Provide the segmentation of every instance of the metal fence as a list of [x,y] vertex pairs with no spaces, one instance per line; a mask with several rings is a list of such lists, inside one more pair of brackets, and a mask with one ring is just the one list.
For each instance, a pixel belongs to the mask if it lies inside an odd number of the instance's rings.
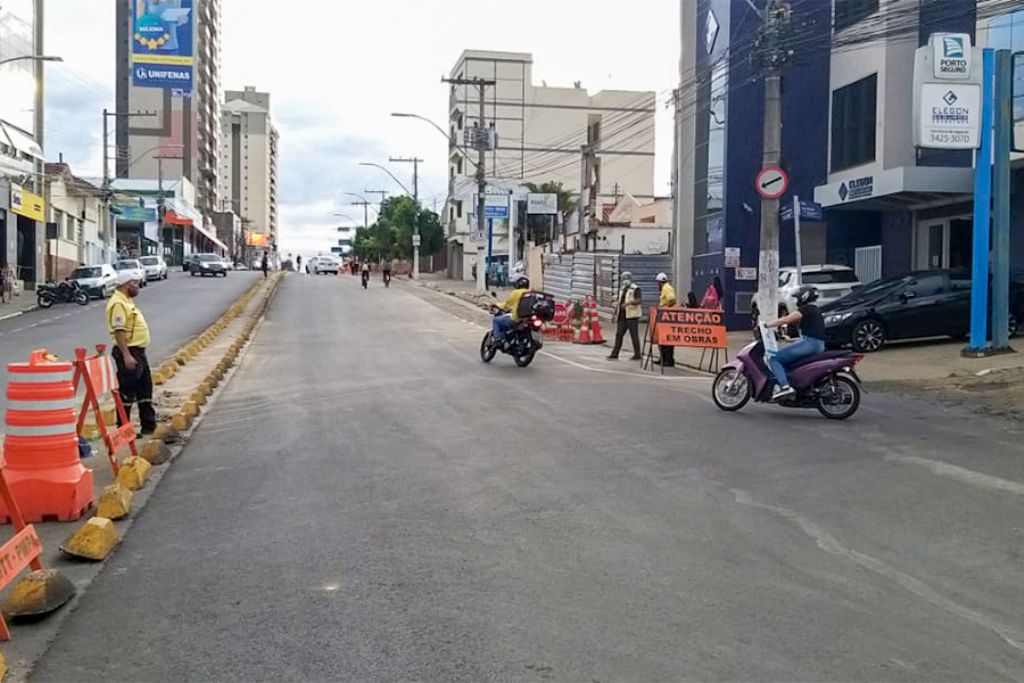
[[645,309],[659,302],[659,290],[654,278],[658,273],[665,272],[672,281],[672,255],[626,255],[604,252],[578,252],[574,254],[545,254],[543,258],[545,291],[560,301],[568,300],[581,301],[587,296],[593,296],[597,301],[599,313],[608,320],[613,314],[620,286],[620,275],[623,270],[631,271],[634,280],[640,287]]

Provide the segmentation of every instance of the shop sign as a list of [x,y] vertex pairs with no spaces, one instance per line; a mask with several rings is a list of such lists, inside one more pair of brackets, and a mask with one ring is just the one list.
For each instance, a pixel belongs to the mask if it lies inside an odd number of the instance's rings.
[[874,176],[866,176],[841,183],[838,192],[841,201],[845,202],[868,198],[872,196],[874,192]]
[[12,212],[35,221],[41,222],[45,222],[45,203],[43,197],[23,189],[20,185],[11,183],[10,206]]

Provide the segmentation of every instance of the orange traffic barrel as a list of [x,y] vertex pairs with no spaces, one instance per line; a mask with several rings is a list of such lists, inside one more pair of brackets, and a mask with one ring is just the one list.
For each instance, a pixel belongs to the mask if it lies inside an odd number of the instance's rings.
[[[8,363],[7,407],[4,444],[6,477],[23,516],[28,522],[38,522],[46,519],[75,520],[91,507],[93,500],[93,472],[82,465],[79,457],[73,363],[47,361],[45,350],[33,351],[28,363]],[[6,521],[10,516],[0,500],[0,518]]]

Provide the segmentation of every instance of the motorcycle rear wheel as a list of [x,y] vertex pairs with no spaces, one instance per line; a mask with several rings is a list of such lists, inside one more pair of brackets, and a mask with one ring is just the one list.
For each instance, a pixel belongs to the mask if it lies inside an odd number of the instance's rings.
[[536,352],[531,350],[530,352],[524,355],[518,356],[514,356],[514,360],[517,366],[521,368],[524,368],[530,365],[534,359]]
[[89,297],[87,293],[83,291],[80,291],[75,294],[74,298],[74,302],[82,306],[85,306],[89,304]]
[[492,342],[492,332],[488,331],[485,335],[481,343],[480,350],[480,354],[481,360],[485,363],[489,363],[494,357],[496,355],[497,349]]
[[41,295],[37,295],[37,303],[40,308],[48,308],[52,306],[54,301],[51,297]]
[[844,420],[852,416],[858,410],[861,397],[860,390],[856,382],[850,378],[842,375],[836,375],[825,380],[818,385],[818,403],[817,408],[820,414],[829,419],[838,420]]
[[[724,368],[717,374],[712,387],[712,397],[716,406],[723,411],[732,412],[737,411],[744,407],[751,397],[752,387],[750,380],[744,373],[734,368]],[[739,383],[738,387],[731,383]]]

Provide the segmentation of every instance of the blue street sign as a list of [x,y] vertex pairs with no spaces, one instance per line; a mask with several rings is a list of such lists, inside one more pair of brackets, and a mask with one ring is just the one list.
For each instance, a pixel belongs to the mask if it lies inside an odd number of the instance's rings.
[[[800,216],[802,220],[806,220],[819,221],[823,220],[823,209],[821,205],[809,200],[800,200]],[[793,219],[793,208],[791,202],[787,202],[780,208],[780,216],[783,221],[790,221]]]
[[508,206],[492,205],[488,205],[484,207],[484,217],[490,219],[506,219],[508,216]]

